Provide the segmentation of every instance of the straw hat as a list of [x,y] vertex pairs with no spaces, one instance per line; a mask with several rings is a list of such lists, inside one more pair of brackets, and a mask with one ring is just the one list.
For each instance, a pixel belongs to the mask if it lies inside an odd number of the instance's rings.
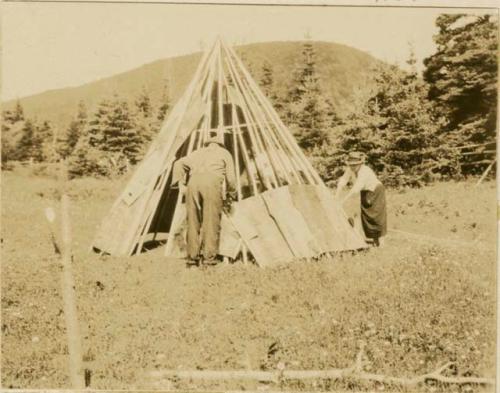
[[347,165],[356,165],[363,164],[365,161],[366,157],[364,153],[360,152],[350,152],[347,157],[345,161]]

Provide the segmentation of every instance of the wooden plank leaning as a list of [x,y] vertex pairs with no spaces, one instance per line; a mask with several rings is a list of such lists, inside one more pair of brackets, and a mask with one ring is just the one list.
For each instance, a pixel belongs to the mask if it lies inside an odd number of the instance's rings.
[[262,196],[269,212],[269,214],[274,220],[293,253],[296,258],[311,258],[317,256],[323,252],[319,244],[315,239],[309,228],[306,221],[299,210],[294,207],[288,187],[285,186],[263,193]]

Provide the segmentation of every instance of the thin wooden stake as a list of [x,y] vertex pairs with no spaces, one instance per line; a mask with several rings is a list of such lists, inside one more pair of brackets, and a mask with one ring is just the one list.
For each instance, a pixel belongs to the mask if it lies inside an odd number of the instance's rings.
[[475,185],[475,187],[478,187],[486,177],[492,168],[496,161],[496,159],[494,159],[484,172],[481,177]]
[[238,152],[238,144],[236,132],[236,128],[234,124],[234,121],[237,116],[237,111],[236,113],[235,105],[231,105],[232,113],[231,118],[233,122],[232,130],[233,144],[233,152],[235,163],[235,171],[236,181],[237,197],[238,201],[242,199],[242,193],[240,175],[240,170]]
[[66,191],[67,183],[67,169],[65,163],[61,160],[61,201],[61,240],[62,244],[61,257],[62,264],[61,285],[68,346],[69,358],[69,369],[71,384],[74,389],[83,389],[85,385],[83,370],[81,339],[77,311],[75,291],[75,284],[72,271],[72,254],[71,245],[72,241],[70,217],[69,213],[70,207],[70,201]]

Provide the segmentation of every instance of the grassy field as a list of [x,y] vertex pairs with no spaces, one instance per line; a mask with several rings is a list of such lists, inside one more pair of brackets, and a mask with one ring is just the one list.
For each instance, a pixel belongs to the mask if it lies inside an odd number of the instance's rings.
[[[390,232],[384,248],[309,263],[297,262],[280,268],[265,269],[239,264],[215,267],[207,270],[186,269],[183,261],[166,259],[161,248],[133,258],[102,257],[88,252],[90,243],[101,217],[106,213],[123,183],[86,179],[71,182],[75,280],[86,367],[92,370],[92,387],[101,389],[256,388],[251,383],[185,382],[174,380],[151,380],[149,371],[165,369],[275,369],[279,363],[290,369],[318,369],[347,367],[352,364],[360,345],[366,345],[366,371],[396,376],[412,376],[428,372],[448,361],[455,362],[454,374],[495,377],[496,260],[496,210],[495,183],[487,182],[475,189],[473,182],[443,183],[416,190],[388,190],[389,227],[400,232]],[[46,206],[57,206],[57,182],[17,171],[3,173],[2,205],[2,387],[7,388],[68,388],[64,319],[60,289],[60,264],[53,252],[43,211]],[[291,382],[282,387],[300,390],[345,388],[391,390],[385,387],[346,381],[341,383],[324,381]],[[423,386],[422,390],[465,391],[455,387]],[[428,236],[418,237],[405,232]]]

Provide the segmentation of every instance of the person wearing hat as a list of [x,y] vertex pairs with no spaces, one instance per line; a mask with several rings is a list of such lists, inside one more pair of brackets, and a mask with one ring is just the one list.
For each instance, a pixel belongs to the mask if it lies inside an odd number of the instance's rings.
[[387,229],[387,220],[385,190],[384,186],[377,177],[373,170],[365,164],[365,154],[358,152],[351,152],[346,159],[346,167],[343,176],[339,179],[336,192],[337,199],[339,199],[343,189],[348,183],[352,183],[352,187],[341,201],[343,203],[353,195],[360,193],[361,201],[361,217],[362,225],[366,238],[371,239],[374,246],[379,246],[381,242],[381,238],[386,235]]
[[223,138],[223,129],[209,136],[203,147],[180,159],[174,163],[172,185],[179,184],[180,192],[186,194],[187,226],[187,248],[188,256],[192,263],[198,265],[202,262],[208,265],[216,264],[216,258],[219,248],[220,226],[223,203],[223,185],[225,180],[227,190],[234,190],[235,174],[233,159],[229,151],[224,148]]

